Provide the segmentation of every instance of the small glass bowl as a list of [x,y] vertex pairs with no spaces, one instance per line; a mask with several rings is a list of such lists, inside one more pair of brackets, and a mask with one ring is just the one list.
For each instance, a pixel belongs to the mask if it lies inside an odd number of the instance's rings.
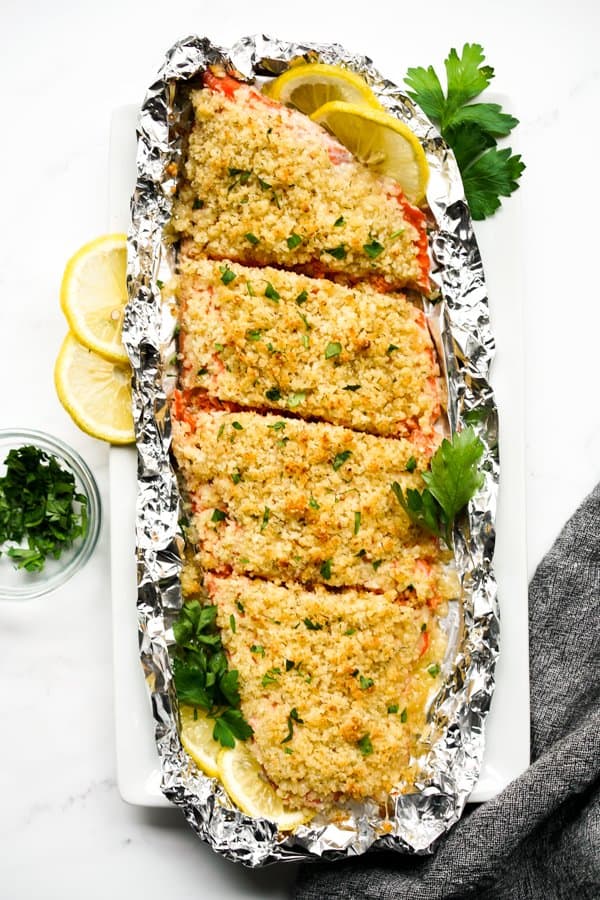
[[71,547],[65,549],[59,559],[47,558],[41,572],[28,572],[24,569],[16,569],[12,560],[4,553],[0,556],[0,600],[26,600],[41,596],[56,589],[63,584],[85,564],[93,552],[99,535],[101,520],[101,506],[99,492],[94,478],[88,466],[78,454],[57,438],[39,431],[24,429],[0,429],[0,477],[6,473],[5,460],[10,450],[26,446],[34,446],[55,457],[61,466],[74,474],[76,491],[87,497],[88,532],[82,537],[76,538]]

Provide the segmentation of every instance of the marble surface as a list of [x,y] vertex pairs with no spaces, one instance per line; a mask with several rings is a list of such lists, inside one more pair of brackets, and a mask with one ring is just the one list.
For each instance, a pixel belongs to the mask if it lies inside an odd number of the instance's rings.
[[106,230],[108,135],[112,109],[141,99],[168,45],[194,30],[226,45],[245,33],[264,31],[291,39],[337,41],[372,56],[379,68],[399,82],[408,65],[440,64],[448,48],[475,39],[483,44],[496,71],[495,87],[521,121],[512,143],[528,163],[521,190],[493,220],[478,227],[493,308],[503,302],[505,260],[494,250],[510,233],[519,246],[517,290],[522,294],[526,354],[525,379],[528,563],[530,576],[565,520],[600,477],[600,406],[593,394],[600,313],[595,284],[595,219],[600,190],[594,166],[600,129],[597,113],[600,94],[596,48],[600,15],[594,0],[566,3],[506,0],[502,5],[467,2],[393,3],[328,5],[310,0],[297,4],[229,1],[226,10],[183,0],[169,10],[157,1],[87,3],[2,0],[0,4],[1,68],[4,83],[0,153],[5,212],[0,223],[0,322],[3,334],[1,426],[27,426],[47,430],[72,444],[92,466],[103,497],[105,517],[97,552],[83,571],[55,594],[23,605],[0,604],[1,714],[0,784],[2,788],[0,895],[7,900],[158,898],[164,895],[275,898],[288,896],[291,870],[248,873],[214,856],[194,838],[175,811],[148,811],[123,804],[116,789],[115,770],[109,565],[108,448],[77,431],[53,393],[52,367],[65,327],[57,301],[64,262],[82,243]]

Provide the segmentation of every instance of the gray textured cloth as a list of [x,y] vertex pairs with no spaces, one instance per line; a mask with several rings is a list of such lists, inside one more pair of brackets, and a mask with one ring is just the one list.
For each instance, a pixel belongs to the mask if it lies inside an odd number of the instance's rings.
[[299,872],[295,900],[311,900],[375,898],[379,900],[456,900],[473,897],[488,900],[592,900],[600,899],[600,484],[576,512],[536,571],[529,589],[532,765],[494,800],[468,810],[461,820],[441,842],[432,857],[414,857],[376,853],[345,863],[305,865]]

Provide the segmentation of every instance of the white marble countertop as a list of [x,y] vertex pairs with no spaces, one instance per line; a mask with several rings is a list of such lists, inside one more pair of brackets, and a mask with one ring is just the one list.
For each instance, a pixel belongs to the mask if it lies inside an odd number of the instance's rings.
[[55,594],[20,606],[0,605],[1,710],[0,781],[2,788],[0,894],[8,900],[93,900],[106,897],[163,898],[165,891],[182,896],[284,898],[291,872],[249,872],[217,858],[198,842],[176,811],[148,811],[122,803],[115,782],[109,570],[108,448],[80,433],[60,407],[54,392],[52,369],[65,328],[57,300],[64,262],[81,244],[106,230],[108,138],[111,110],[126,103],[140,102],[168,45],[194,31],[227,45],[243,34],[263,31],[289,39],[333,41],[370,55],[379,68],[399,83],[409,65],[440,65],[448,49],[472,40],[482,43],[496,72],[495,87],[521,121],[512,143],[528,165],[511,216],[501,214],[478,228],[492,305],[501,303],[503,261],[493,249],[517,220],[519,284],[524,306],[528,567],[530,576],[565,520],[600,477],[600,406],[593,396],[600,312],[593,275],[595,218],[600,189],[592,167],[600,137],[598,112],[600,93],[596,47],[600,15],[595,1],[507,0],[502,4],[438,0],[414,6],[383,0],[377,5],[230,1],[225,9],[182,0],[175,6],[155,1],[89,3],[1,0],[3,124],[0,152],[5,213],[0,224],[0,311],[4,349],[0,362],[4,390],[0,426],[28,426],[51,432],[76,448],[93,468],[104,500],[104,525],[95,555],[82,572]]

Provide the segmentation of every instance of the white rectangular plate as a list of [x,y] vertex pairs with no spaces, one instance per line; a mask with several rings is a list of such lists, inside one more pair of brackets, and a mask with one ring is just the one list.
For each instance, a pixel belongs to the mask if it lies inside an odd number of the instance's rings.
[[[526,564],[523,395],[524,375],[518,252],[521,242],[518,230],[517,207],[510,207],[491,225],[477,226],[484,258],[495,275],[491,307],[493,326],[499,349],[491,377],[500,410],[501,488],[498,508],[495,565],[502,614],[501,654],[497,669],[497,684],[487,726],[486,750],[481,775],[470,801],[481,802],[494,796],[529,765],[528,628]],[[138,654],[136,604],[135,539],[136,454],[133,448],[113,448],[110,459],[111,539],[116,731],[118,782],[122,798],[131,803],[146,806],[169,806],[160,790],[160,769],[153,736],[153,720]],[[136,107],[128,106],[116,110],[112,119],[110,153],[110,230],[126,232],[129,226],[129,203],[135,180],[135,139]]]

